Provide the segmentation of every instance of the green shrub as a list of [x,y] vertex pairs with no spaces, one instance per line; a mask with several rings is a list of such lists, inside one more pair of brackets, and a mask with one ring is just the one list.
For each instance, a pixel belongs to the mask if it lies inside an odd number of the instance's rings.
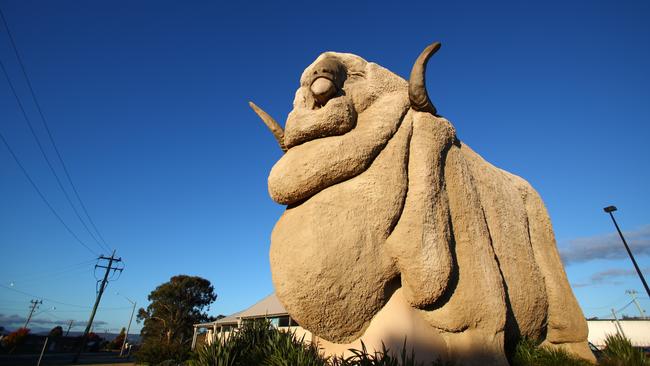
[[296,365],[303,366],[328,366],[327,358],[320,355],[318,348],[312,344],[304,344],[304,336],[299,340],[294,333],[275,331],[269,339],[266,358],[264,364],[267,366],[292,366]]
[[327,366],[327,359],[322,357],[315,346],[304,344],[301,339],[297,339],[294,333],[289,333],[278,330],[265,320],[258,320],[245,323],[239,331],[233,333],[225,340],[216,341],[211,344],[199,347],[195,353],[193,358],[189,363],[193,366],[243,366],[256,365],[279,366]]
[[600,364],[606,366],[641,366],[650,365],[650,363],[642,351],[632,346],[630,340],[621,335],[617,334],[615,335],[608,335],[605,341],[606,347],[603,351],[603,356]]
[[563,349],[555,348],[540,347],[534,342],[528,339],[523,339],[517,344],[513,360],[513,366],[589,366],[594,364],[571,355]]
[[[415,361],[415,354],[413,350],[409,353],[406,348],[406,339],[400,352],[396,354],[382,344],[382,350],[369,353],[366,346],[363,342],[360,349],[350,349],[351,355],[347,357],[325,357],[320,354],[316,345],[303,343],[303,339],[298,339],[294,333],[280,331],[267,321],[253,321],[245,324],[239,331],[232,333],[229,338],[199,347],[188,364],[192,366],[248,366],[252,365],[277,366],[426,366]],[[513,366],[593,366],[590,362],[578,358],[559,348],[541,347],[531,340],[523,339],[517,344],[512,362]],[[650,366],[643,353],[631,345],[630,341],[620,335],[607,336],[606,343],[607,347],[603,352],[603,359],[600,364],[604,366]],[[146,343],[136,355],[138,361],[153,365],[179,365],[187,358],[187,349],[179,345],[168,345],[161,343]],[[428,365],[435,366],[450,366],[454,363],[438,360]]]
[[138,363],[150,365],[177,365],[182,363],[189,358],[190,353],[189,346],[175,342],[168,343],[161,341],[148,340],[142,344],[139,350],[135,353],[135,357]]
[[121,349],[122,346],[125,338],[126,338],[126,329],[123,327],[117,337],[115,338],[108,344],[108,348],[112,350],[117,350]]
[[240,353],[234,342],[222,341],[217,341],[204,345],[197,349],[192,359],[188,362],[190,366],[202,366],[206,365],[215,366],[236,366],[238,363]]
[[5,337],[2,340],[3,345],[8,349],[10,354],[14,352],[17,348],[23,344],[26,340],[30,331],[30,329],[22,327],[16,330]]
[[236,365],[262,365],[266,358],[269,352],[269,343],[273,333],[280,332],[271,325],[269,321],[265,320],[255,320],[253,321],[248,321],[236,332],[231,334],[227,342],[233,342],[233,348],[236,349],[240,356]]
[[[253,365],[276,366],[413,366],[426,365],[415,362],[415,354],[406,352],[406,340],[399,355],[394,354],[382,344],[382,350],[370,354],[363,342],[361,350],[350,349],[352,356],[328,358],[321,355],[316,345],[303,343],[304,338],[298,339],[294,333],[281,331],[274,327],[267,321],[253,321],[245,324],[238,332],[232,333],[228,339],[214,342],[212,344],[199,347],[189,362],[190,366],[248,366]],[[431,366],[447,366],[453,364],[436,361]]]
[[353,354],[346,358],[338,357],[331,360],[331,365],[334,366],[416,366],[453,366],[454,362],[444,362],[439,358],[435,361],[429,364],[422,363],[415,360],[415,353],[413,349],[407,353],[406,338],[399,354],[395,354],[382,343],[382,350],[373,352],[373,354],[369,353],[364,343],[361,341],[361,349],[348,349]]

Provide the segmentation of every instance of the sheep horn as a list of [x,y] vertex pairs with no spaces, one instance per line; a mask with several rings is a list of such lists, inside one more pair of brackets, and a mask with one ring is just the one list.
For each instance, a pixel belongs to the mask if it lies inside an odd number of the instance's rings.
[[264,123],[271,131],[278,142],[282,150],[285,152],[288,151],[284,143],[284,133],[283,129],[270,115],[253,103],[254,102],[249,101],[249,105],[257,115],[261,118]]
[[441,46],[441,42],[435,42],[424,49],[415,62],[410,75],[409,84],[409,97],[412,108],[417,111],[428,112],[434,115],[438,115],[435,107],[430,100],[426,89],[425,76],[427,63],[430,57],[439,50]]

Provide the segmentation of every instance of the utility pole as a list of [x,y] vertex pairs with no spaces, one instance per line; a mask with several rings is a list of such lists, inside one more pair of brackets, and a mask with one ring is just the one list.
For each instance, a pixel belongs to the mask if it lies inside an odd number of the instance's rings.
[[74,320],[70,320],[69,322],[67,331],[65,336],[67,337],[68,336],[73,324]]
[[645,310],[642,309],[636,297],[636,295],[638,292],[634,290],[626,290],[626,293],[630,295],[638,310],[642,319],[644,319],[646,318],[645,314]]
[[123,342],[121,347],[120,354],[119,356],[122,357],[126,344],[130,328],[131,323],[133,318],[137,302],[133,301],[132,301],[124,296],[127,300],[133,304],[133,307],[130,319],[128,324]]
[[638,275],[642,282],[649,297],[650,297],[650,289],[631,251],[628,246],[626,241],[612,213],[618,209],[614,206],[608,206],[603,209],[607,214],[608,212],[621,238],[629,256],[636,270]]
[[108,266],[96,265],[95,264],[95,268],[105,268],[106,270],[97,295],[96,300],[91,313],[90,318],[87,325],[82,338],[81,343],[76,354],[73,359],[72,363],[77,363],[79,358],[80,354],[85,347],[90,330],[99,304],[105,288],[107,284],[109,274],[111,270],[116,271],[122,271],[122,268],[113,267],[113,264],[121,262],[123,260],[120,258],[115,258],[115,250],[114,250],[110,257],[100,256],[99,259],[102,260],[108,260]]
[[23,328],[27,328],[27,326],[31,319],[35,310],[37,309],[40,304],[42,304],[42,300],[30,300],[31,305],[29,306],[31,307],[30,312],[26,321],[23,327]]
[[49,340],[49,336],[47,337],[46,338],[43,347],[38,360],[37,365],[38,366],[42,365],[41,364],[42,359],[47,346]]
[[616,323],[617,329],[619,333],[622,337],[627,338],[620,323],[618,318],[614,309],[612,307],[611,311],[613,316]]

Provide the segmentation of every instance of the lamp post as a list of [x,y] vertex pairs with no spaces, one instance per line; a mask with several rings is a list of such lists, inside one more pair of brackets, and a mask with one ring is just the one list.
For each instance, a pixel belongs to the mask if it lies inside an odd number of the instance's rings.
[[130,319],[127,328],[125,336],[121,348],[119,357],[122,357],[125,347],[129,332],[136,306],[137,302],[133,301],[127,297],[123,295],[122,296],[133,305],[133,307]]
[[646,281],[632,253],[629,248],[623,235],[612,213],[618,209],[614,206],[609,206],[602,209],[609,214],[620,236],[630,258],[638,274],[638,275],[642,282],[649,297],[650,297],[650,290]]

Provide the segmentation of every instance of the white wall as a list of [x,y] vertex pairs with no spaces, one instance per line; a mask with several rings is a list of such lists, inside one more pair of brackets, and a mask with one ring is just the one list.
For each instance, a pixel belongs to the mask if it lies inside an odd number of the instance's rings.
[[[624,333],[627,338],[631,340],[632,344],[639,347],[650,347],[650,320],[618,320]],[[603,348],[605,345],[605,339],[608,334],[617,334],[617,329],[614,320],[588,320],[589,334],[588,338],[590,342],[597,346],[599,348]]]
[[312,341],[312,333],[305,329],[299,326],[293,326],[289,327],[278,327],[279,330],[290,332],[295,334],[297,340],[303,339],[304,344],[305,343],[311,343]]

